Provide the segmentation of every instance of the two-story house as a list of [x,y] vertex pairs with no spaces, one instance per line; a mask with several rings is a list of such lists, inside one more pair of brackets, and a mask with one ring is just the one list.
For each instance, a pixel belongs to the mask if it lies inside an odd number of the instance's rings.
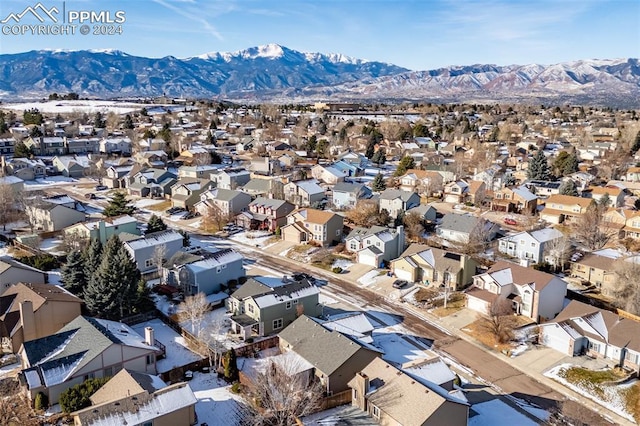
[[24,282],[36,284],[44,284],[46,281],[46,273],[38,269],[22,263],[11,257],[7,256],[2,256],[0,259],[0,296],[12,286],[20,282]]
[[163,197],[172,195],[172,189],[177,182],[177,175],[164,169],[150,168],[144,168],[128,178],[127,190],[130,195],[141,197]]
[[215,182],[217,188],[228,189],[237,189],[241,187],[247,183],[251,180],[251,173],[244,169],[227,169],[211,174],[211,180]]
[[405,191],[414,192],[430,197],[442,191],[444,181],[442,176],[436,171],[409,169],[404,175],[400,177],[400,189]]
[[15,140],[14,138],[0,138],[0,156],[11,156],[14,154]]
[[75,206],[71,207],[61,203],[52,202],[44,198],[42,201],[31,204],[26,207],[26,212],[29,217],[30,222],[37,231],[48,232],[60,231],[67,227],[77,223],[84,222],[86,217],[84,211],[76,210]]
[[183,243],[183,237],[179,232],[172,230],[167,230],[146,235],[143,237],[132,239],[127,238],[124,242],[124,246],[136,264],[137,268],[143,274],[157,271],[159,266],[155,264],[154,253],[157,250],[164,250],[164,259],[168,259],[181,250]]
[[353,208],[357,204],[358,200],[371,198],[373,196],[371,189],[362,183],[354,183],[341,181],[334,185],[332,189],[332,203],[335,208],[340,209],[348,209]]
[[444,196],[443,201],[447,203],[458,204],[464,203],[467,200],[469,191],[469,186],[467,182],[460,180],[458,181],[451,182],[445,185],[443,190]]
[[69,154],[83,154],[92,153],[96,154],[99,153],[100,147],[100,143],[101,139],[96,137],[77,137],[73,138],[67,138],[67,150]]
[[454,290],[459,290],[471,283],[479,264],[469,256],[421,244],[412,244],[395,259],[391,261],[390,269],[397,278],[426,285],[432,285],[439,286],[443,284]]
[[318,181],[330,185],[334,185],[340,182],[344,181],[345,176],[344,172],[332,166],[327,166],[318,164],[311,168],[311,176]]
[[115,137],[111,138],[105,138],[100,141],[100,152],[104,154],[125,155],[129,155],[132,153],[131,140],[127,137]]
[[398,257],[405,250],[405,235],[403,226],[399,226],[395,229],[379,226],[373,226],[369,228],[358,227],[352,230],[345,239],[345,247],[348,252],[356,254],[356,259],[358,263],[365,264],[376,268],[381,267],[387,262]]
[[313,206],[323,201],[326,196],[325,191],[318,183],[315,179],[308,179],[304,180],[293,181],[284,185],[284,196],[287,201],[299,206]]
[[472,239],[474,233],[481,234],[486,241],[492,241],[496,236],[499,231],[499,226],[496,224],[483,218],[468,214],[449,213],[443,216],[441,223],[436,228],[436,234],[441,238],[450,242],[467,243]]
[[559,224],[565,222],[573,222],[584,214],[592,201],[591,199],[566,195],[561,195],[552,195],[546,200],[544,209],[540,213],[540,218],[552,224]]
[[249,194],[252,198],[257,198],[261,197],[268,198],[284,199],[284,183],[278,178],[253,178],[240,189],[245,193]]
[[290,324],[301,315],[319,316],[321,312],[321,306],[319,302],[319,289],[314,285],[305,279],[298,281],[283,282],[274,278],[256,277],[248,280],[227,299],[226,306],[233,314],[231,318],[233,332],[241,335],[245,339],[254,335],[263,336],[279,332]]
[[90,161],[88,157],[75,155],[76,156],[55,156],[52,160],[52,166],[56,171],[66,177],[79,178],[84,176],[89,169],[90,165]]
[[149,327],[145,332],[145,337],[141,336],[130,327],[120,322],[82,316],[78,316],[53,335],[25,342],[19,350],[22,366],[21,375],[32,401],[40,391],[47,396],[50,404],[57,404],[61,392],[88,379],[112,376],[123,368],[145,373],[156,374],[156,357],[163,353],[155,341],[153,329]]
[[126,233],[134,235],[139,235],[138,224],[137,220],[133,217],[128,215],[113,217],[90,222],[84,222],[73,225],[64,229],[64,236],[76,236],[87,241],[94,239],[99,239],[104,245],[111,236]]
[[65,155],[67,153],[66,148],[66,137],[29,137],[23,141],[25,145],[38,155],[45,156]]
[[571,276],[579,278],[584,281],[596,286],[605,296],[614,296],[616,287],[617,276],[614,267],[616,259],[610,257],[599,255],[595,253],[589,253],[571,262],[570,271]]
[[203,251],[196,253],[188,253],[180,251],[173,255],[165,264],[163,271],[166,283],[179,289],[186,295],[194,295],[201,292],[207,295],[220,292],[226,288],[231,281],[237,281],[246,275],[243,265],[243,256],[228,247],[213,252]]
[[12,352],[17,352],[23,342],[45,337],[55,333],[65,325],[81,314],[82,300],[58,286],[47,284],[19,283],[7,289],[0,297],[0,337],[2,341],[2,347]]
[[530,192],[535,193],[539,197],[549,197],[553,195],[559,195],[559,190],[562,183],[563,182],[557,181],[530,180],[526,182],[525,181],[524,186],[530,190]]
[[46,175],[46,166],[42,160],[38,159],[14,158],[6,162],[7,172],[13,176],[15,176],[25,181],[29,181],[45,177]]
[[625,191],[621,188],[617,186],[608,186],[604,187],[592,186],[585,190],[582,194],[585,197],[590,198],[594,200],[599,203],[602,198],[606,195],[609,199],[607,207],[614,207],[612,208],[622,207],[624,204]]
[[287,201],[283,200],[260,197],[250,203],[248,207],[248,211],[242,212],[236,217],[236,223],[246,229],[259,230],[266,230],[274,232],[278,228],[287,224],[287,215],[295,209],[294,205]]
[[540,263],[544,260],[545,250],[548,244],[553,241],[564,237],[563,233],[553,228],[546,228],[534,231],[527,231],[503,237],[498,240],[498,251],[526,262],[533,263]]
[[417,193],[388,188],[384,190],[379,197],[379,211],[386,210],[392,218],[394,218],[410,209],[420,205],[420,197]]
[[234,190],[218,188],[214,188],[202,193],[198,202],[194,204],[194,210],[205,216],[211,207],[217,209],[226,217],[233,217],[240,213],[248,210],[248,207],[252,200],[250,195],[240,190]]
[[299,244],[314,241],[325,247],[341,241],[343,228],[343,216],[334,213],[310,208],[303,208],[290,213],[287,217],[287,224],[281,228],[282,236],[283,240],[293,242]]
[[537,206],[537,201],[538,197],[523,186],[524,187],[519,187],[503,188],[495,192],[491,204],[491,209],[495,211],[531,214],[535,213]]
[[136,173],[143,168],[139,165],[126,164],[128,165],[110,166],[106,169],[106,175],[103,179],[103,183],[110,188],[126,188],[128,184],[130,177],[136,174]]
[[467,292],[467,306],[472,309],[485,314],[489,313],[491,304],[498,300],[506,300],[510,302],[515,313],[531,318],[534,322],[543,322],[555,318],[562,309],[567,288],[567,283],[562,279],[551,274],[503,261],[499,261],[490,268],[487,272],[473,277],[473,285]]
[[193,180],[189,179],[182,179],[171,187],[171,198],[172,206],[182,208],[188,210],[192,210],[194,205],[200,200],[200,195],[204,192],[215,187],[215,182],[198,179]]

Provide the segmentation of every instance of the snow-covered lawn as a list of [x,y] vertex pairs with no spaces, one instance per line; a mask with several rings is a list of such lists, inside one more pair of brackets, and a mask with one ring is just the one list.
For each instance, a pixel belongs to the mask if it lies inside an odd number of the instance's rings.
[[380,276],[380,272],[375,269],[370,271],[363,275],[357,280],[361,287],[367,287],[372,285],[376,283],[376,282]]
[[196,404],[196,411],[198,419],[198,424],[206,423],[210,426],[219,425],[233,425],[238,424],[242,418],[242,407],[244,404],[242,397],[231,392],[231,388],[224,380],[217,378],[217,374],[194,372],[193,379],[188,382],[195,395],[198,400]]
[[539,424],[498,399],[493,400],[474,405],[470,408],[478,414],[470,418],[468,424],[470,426],[511,426],[515,425],[522,426],[535,426]]
[[176,367],[182,366],[201,359],[202,357],[188,349],[185,339],[158,318],[135,325],[131,327],[143,337],[145,333],[145,327],[149,326],[154,329],[154,338],[166,346],[166,358],[157,361],[157,367],[158,373],[163,373],[171,370]]
[[143,198],[136,201],[135,200],[134,206],[140,209],[148,208],[150,206],[165,202],[165,200],[161,199],[160,199]]
[[335,268],[338,267],[342,269],[342,270],[346,270],[354,264],[353,262],[347,259],[337,258],[339,259],[334,260],[333,265],[332,263],[331,268]]
[[604,395],[603,398],[593,394],[588,388],[568,381],[559,374],[561,369],[568,369],[575,366],[567,363],[556,366],[544,373],[544,375],[557,381],[567,387],[599,404],[624,418],[634,422],[633,416],[626,411],[626,406],[623,395],[623,391],[634,385],[638,380],[632,380],[623,384],[617,385],[606,385],[600,384],[599,386],[603,391]]
[[140,110],[146,104],[138,104],[113,101],[91,100],[54,100],[45,102],[32,102],[12,104],[6,104],[2,106],[7,109],[21,111],[36,108],[42,112],[55,114],[60,113],[69,113],[79,111],[89,113],[94,113],[98,111],[105,112],[113,112],[117,114],[125,114],[136,110]]
[[267,231],[245,231],[230,236],[229,239],[236,242],[257,247],[266,248],[278,242],[271,239],[274,233]]

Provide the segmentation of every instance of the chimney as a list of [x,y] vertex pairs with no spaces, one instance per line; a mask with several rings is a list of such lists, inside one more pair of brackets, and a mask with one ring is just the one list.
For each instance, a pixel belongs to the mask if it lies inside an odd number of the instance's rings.
[[23,331],[23,340],[24,342],[36,339],[37,338],[36,331],[36,327],[33,308],[33,305],[31,301],[24,301],[19,303],[20,311],[21,324]]
[[154,331],[153,327],[147,326],[149,327],[145,327],[145,343],[150,346],[154,346],[155,339],[154,336]]
[[367,411],[367,400],[365,396],[369,391],[369,377],[362,372],[358,372],[355,377],[355,400],[351,403],[356,406],[363,411]]
[[397,241],[397,251],[396,258],[400,257],[400,256],[404,251],[405,250],[406,238],[405,234],[404,227],[405,226],[401,225],[396,228],[397,236],[398,234]]

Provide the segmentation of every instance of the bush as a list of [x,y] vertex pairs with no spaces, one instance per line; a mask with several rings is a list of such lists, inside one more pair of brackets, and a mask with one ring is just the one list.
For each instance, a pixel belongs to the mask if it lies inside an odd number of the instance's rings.
[[29,256],[20,258],[20,261],[25,264],[44,271],[50,271],[59,268],[61,265],[57,258],[49,254],[40,254],[42,255]]
[[44,410],[48,408],[49,407],[49,403],[48,398],[43,392],[39,392],[36,396],[35,398],[34,405],[35,410]]
[[235,394],[239,394],[241,391],[241,384],[238,382],[234,382],[231,387],[231,392]]
[[69,388],[60,395],[59,401],[62,411],[66,413],[70,413],[81,409],[90,406],[91,402],[89,398],[92,395],[105,384],[107,383],[110,377],[89,379],[82,383]]
[[336,253],[341,253],[344,251],[345,251],[346,246],[345,243],[340,243],[336,245],[333,250],[335,254]]
[[337,266],[332,268],[332,272],[337,273],[335,274],[339,274],[342,273],[343,269],[341,267]]

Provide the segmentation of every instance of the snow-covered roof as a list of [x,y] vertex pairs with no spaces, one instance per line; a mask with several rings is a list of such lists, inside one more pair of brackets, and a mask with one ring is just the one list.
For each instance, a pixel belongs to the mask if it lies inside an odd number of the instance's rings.
[[125,242],[124,244],[134,251],[141,248],[146,247],[150,247],[175,241],[182,240],[183,238],[181,234],[175,231],[162,231],[164,232],[153,233],[141,238]]
[[[308,285],[290,292],[275,291],[255,298],[255,303],[261,308],[278,305],[286,301],[304,298],[313,295],[319,294],[319,289],[313,285]],[[284,286],[278,288],[283,289],[286,287]]]
[[434,383],[438,385],[441,385],[447,382],[454,380],[456,376],[442,359],[438,358],[434,360],[430,360],[424,363],[419,364],[403,368],[404,371],[416,379],[422,381],[426,380]]
[[323,326],[329,329],[354,336],[360,337],[368,333],[372,332],[375,328],[368,318],[364,313],[352,314],[330,319],[322,323]]
[[299,181],[295,182],[296,185],[307,193],[310,194],[324,193],[324,189],[318,185],[317,181],[314,179],[309,180]]

